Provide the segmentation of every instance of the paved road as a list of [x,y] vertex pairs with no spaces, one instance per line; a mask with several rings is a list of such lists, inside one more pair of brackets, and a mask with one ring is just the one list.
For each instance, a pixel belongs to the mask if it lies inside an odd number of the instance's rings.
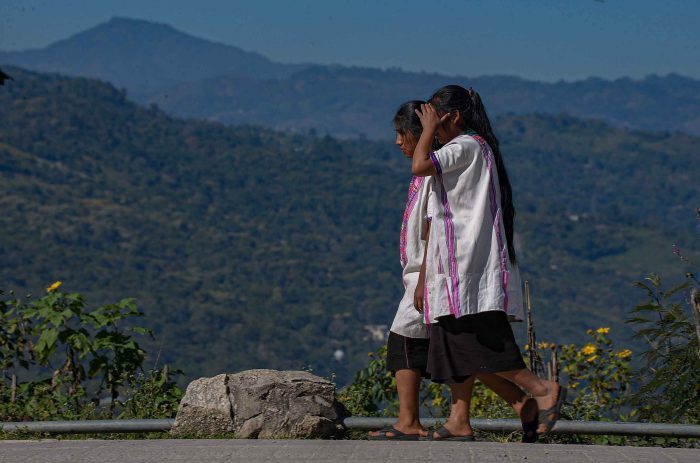
[[247,463],[270,462],[412,462],[519,462],[523,463],[556,462],[599,462],[700,463],[700,449],[673,449],[632,447],[528,444],[482,442],[470,443],[444,442],[375,442],[363,441],[267,440],[129,440],[122,441],[92,440],[63,441],[44,440],[40,441],[0,441],[0,462],[25,463],[91,462],[110,463],[137,462],[141,463],[168,462],[243,462]]

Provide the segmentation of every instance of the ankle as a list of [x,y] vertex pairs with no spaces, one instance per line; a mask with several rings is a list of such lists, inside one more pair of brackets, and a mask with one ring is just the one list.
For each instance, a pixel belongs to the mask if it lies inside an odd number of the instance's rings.
[[467,416],[454,416],[456,417],[450,416],[446,422],[446,424],[448,424],[451,426],[458,427],[460,428],[465,426],[469,428],[471,427],[469,417]]
[[411,428],[421,427],[420,421],[418,417],[411,416],[406,418],[399,416],[397,420],[397,425],[404,427]]

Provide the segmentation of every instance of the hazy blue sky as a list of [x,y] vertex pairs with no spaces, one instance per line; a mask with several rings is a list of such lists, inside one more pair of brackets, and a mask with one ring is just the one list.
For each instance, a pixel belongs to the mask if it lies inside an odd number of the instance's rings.
[[11,50],[41,47],[119,15],[168,23],[187,33],[261,53],[276,61],[293,62],[335,63],[386,68],[396,66],[406,69],[472,76],[487,74],[509,74],[544,80],[576,79],[592,76],[612,78],[622,76],[640,77],[651,73],[666,74],[671,71],[700,79],[700,1],[646,0],[484,0],[480,1],[456,0],[365,0],[345,1],[323,0],[256,0],[247,2],[228,0],[91,0],[0,0],[0,50]]

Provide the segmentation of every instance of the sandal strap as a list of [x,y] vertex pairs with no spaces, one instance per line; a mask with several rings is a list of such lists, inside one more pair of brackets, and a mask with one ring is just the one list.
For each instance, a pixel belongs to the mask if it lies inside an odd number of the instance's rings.
[[446,428],[443,426],[432,432],[435,433],[439,436],[444,439],[445,438],[454,437],[452,433]]
[[406,434],[402,432],[397,429],[393,426],[388,426],[377,431],[383,434],[385,437],[389,437],[385,435],[388,433],[392,433],[394,438],[395,437],[400,437],[405,435]]
[[560,386],[560,388],[555,405],[547,409],[540,411],[538,416],[540,424],[544,424],[546,429],[544,434],[551,432],[554,426],[560,417],[561,409],[566,397],[567,391],[567,387]]
[[539,411],[539,420],[541,421],[549,419],[549,415],[555,414],[559,414],[559,407],[556,405],[547,409]]

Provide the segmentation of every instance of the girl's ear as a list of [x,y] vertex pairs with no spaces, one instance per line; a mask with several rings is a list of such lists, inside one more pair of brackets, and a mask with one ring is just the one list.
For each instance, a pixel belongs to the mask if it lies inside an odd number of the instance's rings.
[[459,111],[454,111],[452,118],[453,121],[455,126],[460,127],[462,126],[462,119],[461,112]]

